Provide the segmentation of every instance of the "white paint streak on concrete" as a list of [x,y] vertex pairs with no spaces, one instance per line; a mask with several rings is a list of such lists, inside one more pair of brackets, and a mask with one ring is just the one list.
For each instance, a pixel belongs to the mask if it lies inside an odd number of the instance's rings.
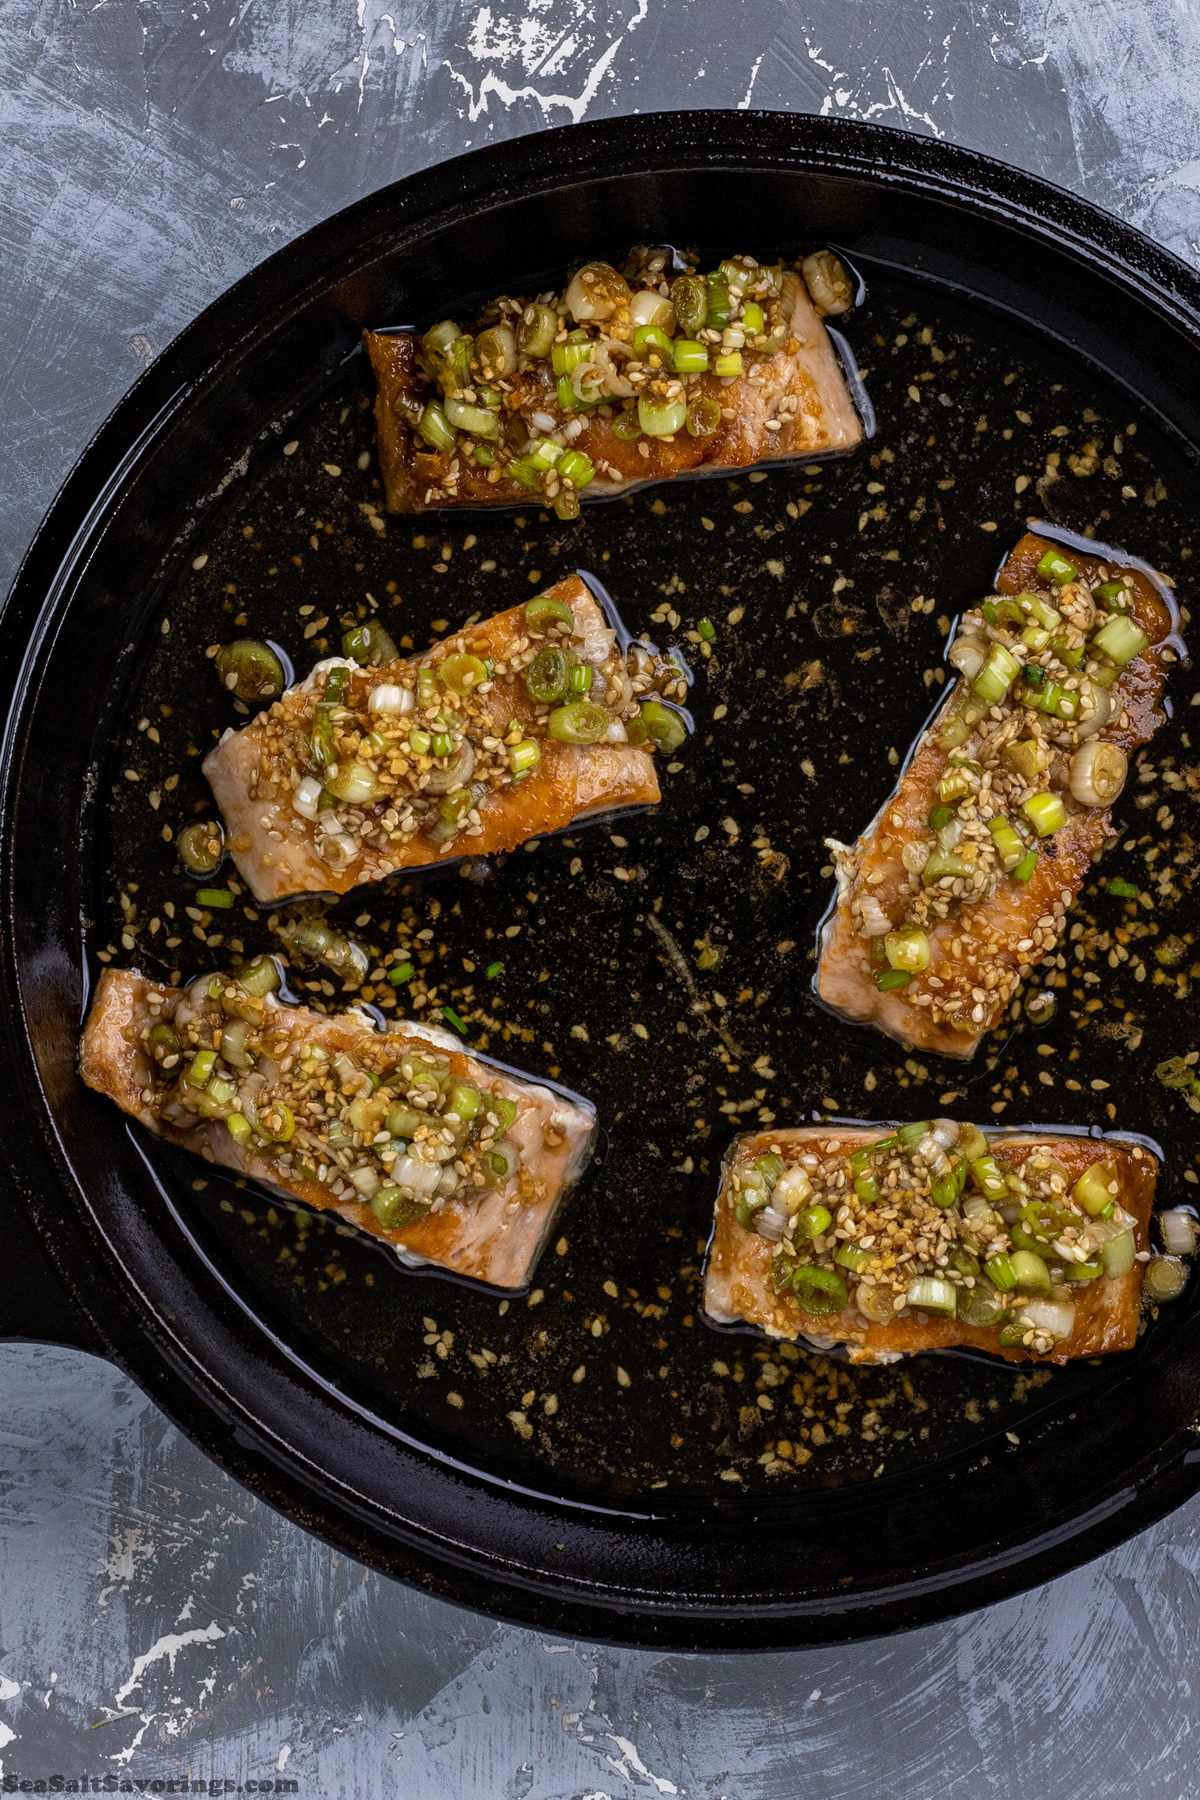
[[0,1701],[5,1701],[17,1697],[20,1692],[20,1684],[4,1676],[0,1676]]
[[764,58],[761,53],[753,64],[750,74],[749,81],[744,97],[738,103],[738,110],[744,110],[749,109],[755,83]]
[[621,1751],[623,1756],[636,1772],[651,1781],[660,1793],[674,1795],[679,1793],[678,1787],[669,1779],[655,1775],[647,1768],[630,1740],[615,1734],[608,1734]]
[[141,1725],[130,1743],[121,1750],[111,1755],[108,1759],[120,1764],[129,1765],[135,1753],[140,1746],[147,1730],[156,1715],[152,1713],[145,1716]]
[[215,1642],[226,1638],[226,1633],[215,1621],[205,1628],[198,1628],[190,1632],[164,1635],[153,1644],[149,1650],[136,1658],[129,1677],[114,1696],[119,1706],[127,1703],[135,1688],[139,1687],[148,1668],[164,1657],[168,1659],[170,1671],[174,1672],[176,1657],[180,1650],[194,1644]]

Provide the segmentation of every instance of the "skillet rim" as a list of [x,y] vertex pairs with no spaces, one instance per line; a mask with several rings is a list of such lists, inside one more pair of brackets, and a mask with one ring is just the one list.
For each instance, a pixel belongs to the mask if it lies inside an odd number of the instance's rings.
[[[26,1038],[14,941],[12,844],[24,721],[37,688],[31,676],[58,605],[85,567],[89,548],[143,457],[209,378],[228,367],[287,315],[347,281],[329,273],[350,247],[359,270],[399,242],[465,222],[488,206],[606,177],[713,168],[750,175],[756,166],[873,181],[960,207],[1036,239],[1051,238],[1125,288],[1137,281],[1139,300],[1200,339],[1200,277],[1170,253],[1085,200],[971,150],[861,121],[730,111],[636,115],[539,133],[472,152],[383,188],[326,219],[255,268],[196,317],[135,383],[91,441],[60,490],[21,564],[0,621],[7,714],[1,742],[0,881],[7,930],[0,952],[0,987],[6,1000],[0,1056],[31,1099],[45,1104]],[[451,1600],[547,1630],[627,1643],[730,1649],[841,1641],[937,1620],[1060,1574],[1149,1524],[1200,1488],[1200,1444],[1181,1430],[1085,1513],[1046,1527],[1034,1540],[992,1546],[971,1563],[870,1593],[770,1603],[669,1596],[505,1565],[495,1553],[396,1529],[381,1543],[377,1506],[254,1416],[212,1365],[204,1368],[162,1316],[163,1306],[113,1266],[112,1246],[104,1239],[101,1260],[80,1221],[71,1217],[67,1237],[47,1195],[63,1176],[51,1140],[29,1134],[13,1169],[23,1220],[56,1267],[57,1292],[39,1287],[25,1314],[56,1319],[54,1336],[111,1355],[207,1453],[278,1508],[358,1558]]]

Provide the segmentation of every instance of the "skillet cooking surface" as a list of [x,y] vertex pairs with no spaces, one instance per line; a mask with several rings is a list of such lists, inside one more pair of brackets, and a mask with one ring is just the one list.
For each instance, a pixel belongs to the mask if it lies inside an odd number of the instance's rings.
[[[913,1617],[931,1516],[960,1582],[982,1553],[1007,1562],[1085,1511],[1131,1504],[1130,1471],[1188,1419],[1192,1291],[1125,1358],[1052,1372],[953,1354],[869,1370],[702,1324],[699,1283],[720,1159],[734,1130],[823,1116],[964,1118],[1140,1130],[1162,1143],[1168,1162],[1159,1204],[1187,1202],[1194,1116],[1152,1077],[1155,1063],[1188,1050],[1194,915],[1189,671],[1174,675],[1171,712],[1116,811],[1120,833],[1072,915],[1083,935],[1039,971],[972,1065],[917,1058],[820,1012],[810,994],[816,928],[833,886],[824,835],[851,839],[873,813],[940,690],[948,623],[989,588],[995,566],[1032,516],[1124,546],[1172,575],[1185,608],[1200,487],[1190,448],[1123,385],[1051,339],[882,239],[848,185],[841,212],[811,188],[790,238],[706,229],[703,253],[794,254],[831,238],[846,245],[869,290],[845,328],[875,404],[878,435],[851,459],[647,490],[563,525],[537,509],[370,520],[382,501],[373,460],[369,373],[346,328],[339,351],[291,376],[287,417],[241,372],[239,435],[207,437],[197,467],[251,453],[216,499],[208,482],[149,512],[125,657],[108,656],[108,713],[90,724],[98,759],[78,896],[88,956],[185,981],[235,951],[281,950],[263,908],[199,917],[166,833],[214,812],[199,757],[236,715],[205,650],[241,634],[277,640],[302,676],[375,597],[392,636],[418,649],[471,614],[496,612],[579,567],[607,583],[630,629],[682,647],[696,669],[696,733],[672,762],[658,809],[532,844],[505,859],[362,889],[327,912],[372,957],[403,945],[420,965],[411,1013],[440,1024],[444,1004],[467,1021],[470,1046],[587,1093],[606,1128],[598,1157],[564,1208],[529,1295],[511,1298],[436,1274],[410,1272],[330,1217],[309,1220],[142,1134],[74,1086],[60,1045],[39,1060],[71,1159],[99,1139],[112,1168],[87,1182],[100,1227],[154,1305],[132,1241],[142,1233],[196,1283],[265,1395],[267,1369],[392,1452],[473,1489],[560,1519],[604,1516],[613,1546],[663,1522],[658,1580],[727,1619],[744,1610],[746,1642],[841,1634]],[[437,237],[419,280],[343,280],[337,308],[362,324],[469,311],[481,291],[549,285],[545,262],[476,259],[467,278]],[[818,1527],[827,1552],[747,1578],[685,1567],[697,1526],[744,1541],[755,1518],[784,1546]],[[600,1629],[729,1643],[727,1625],[645,1623],[665,1600],[566,1556],[549,1588],[608,1582],[645,1617]],[[500,1600],[440,1571],[439,1587],[547,1622],[570,1622],[564,1606],[512,1591],[532,1578],[509,1566]],[[388,1566],[413,1573],[374,1513],[356,1536],[318,1504],[300,1516]],[[307,1003],[337,1010],[356,997],[325,971],[296,962],[289,981]],[[563,249],[620,255],[619,207],[592,203],[596,222]],[[55,925],[22,908],[23,988]],[[1044,989],[1057,997],[1054,1019],[1035,1030],[1019,1001]],[[111,606],[113,589],[93,572],[76,576],[81,605]],[[307,1484],[350,1480],[331,1438]],[[681,237],[677,204],[657,196],[651,237]],[[495,1547],[468,1523],[457,1554],[478,1568]],[[383,981],[356,996],[402,1016]],[[717,626],[708,661],[690,631],[706,616]],[[938,1485],[968,1519],[939,1521]],[[832,1597],[876,1609],[852,1623]],[[1107,891],[1112,879],[1137,885],[1138,901]]]

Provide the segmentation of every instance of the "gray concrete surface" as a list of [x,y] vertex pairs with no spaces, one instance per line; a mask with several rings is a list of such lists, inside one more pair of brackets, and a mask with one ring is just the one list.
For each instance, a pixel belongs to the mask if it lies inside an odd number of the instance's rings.
[[[258,1504],[185,1442],[129,1381],[106,1365],[61,1349],[0,1345],[0,1778],[128,1781],[296,1779],[301,1796],[595,1800],[673,1793],[736,1800],[847,1800],[856,1795],[1057,1800],[1195,1796],[1200,1502],[1103,1560],[1036,1593],[948,1625],[872,1646],[756,1658],[659,1656],[554,1642],[419,1598],[341,1558]],[[1200,12],[1186,0],[805,0],[505,0],[462,7],[435,0],[0,0],[0,417],[3,421],[0,590],[77,453],[144,364],[211,298],[290,237],[366,191],[469,146],[575,119],[666,107],[743,106],[846,113],[956,140],[1031,168],[1121,214],[1191,261],[1200,260]]]

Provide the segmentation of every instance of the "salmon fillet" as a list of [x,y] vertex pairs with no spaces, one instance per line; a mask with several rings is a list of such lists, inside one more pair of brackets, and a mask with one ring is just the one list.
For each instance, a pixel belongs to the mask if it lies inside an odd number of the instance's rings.
[[[865,436],[832,342],[801,273],[794,269],[765,270],[748,258],[721,266],[738,276],[720,295],[730,314],[722,330],[699,325],[694,338],[679,328],[672,303],[680,276],[643,257],[623,276],[604,264],[588,265],[599,281],[575,314],[580,275],[559,295],[536,302],[505,297],[491,307],[482,331],[499,326],[510,333],[514,359],[497,378],[478,326],[460,341],[471,345],[469,369],[458,368],[414,334],[367,332],[364,339],[377,384],[376,421],[378,454],[389,511],[412,514],[444,507],[528,503],[532,491],[565,518],[578,512],[577,494],[586,485],[590,497],[610,496],[653,481],[853,450]],[[477,403],[482,382],[492,404],[477,420],[492,436],[458,430],[442,447],[430,443],[419,422],[428,405],[453,412],[461,392]],[[574,332],[585,372],[561,387],[551,346],[534,356],[517,347],[531,339],[522,324],[539,304],[554,314],[560,360]],[[678,425],[664,435],[639,429],[639,397],[679,406]],[[637,320],[659,301],[666,326],[661,343],[636,344]],[[693,372],[677,369],[671,333],[692,345]],[[817,289],[829,310],[850,304],[848,284],[839,296]],[[719,375],[716,361],[723,352],[741,363],[737,374]],[[756,308],[764,329],[759,333],[746,325],[746,307]],[[564,450],[586,458],[587,465],[562,462]],[[543,467],[524,467],[540,444]]]
[[[999,573],[995,596],[964,614],[949,655],[965,671],[915,746],[897,787],[860,838],[851,847],[829,840],[839,880],[836,901],[822,932],[815,991],[820,1000],[847,1019],[873,1024],[907,1047],[967,1059],[999,1019],[1021,980],[1055,947],[1070,908],[1110,830],[1111,804],[1123,785],[1129,756],[1161,723],[1159,704],[1178,642],[1166,587],[1143,563],[1043,527],[1020,540]],[[990,706],[977,689],[981,679],[992,695],[1008,675],[1005,690]],[[1135,652],[1118,667],[1102,646]],[[1047,573],[1047,558],[1060,560],[1057,576]]]
[[[380,1033],[355,1012],[333,1017],[281,1003],[272,991],[253,993],[234,976],[204,977],[185,990],[166,986],[134,972],[106,969],[83,1032],[81,1078],[155,1134],[314,1210],[335,1210],[347,1223],[388,1243],[409,1266],[432,1265],[508,1290],[525,1287],[566,1189],[578,1178],[590,1155],[596,1115],[586,1102],[514,1075],[409,1022]],[[252,988],[278,976],[268,958],[241,972]]]
[[[202,764],[227,827],[228,845],[239,872],[258,902],[271,903],[308,893],[344,893],[399,870],[503,850],[587,818],[658,802],[660,794],[652,750],[685,734],[681,715],[659,705],[649,714],[644,703],[651,694],[683,699],[687,678],[677,665],[621,638],[579,576],[572,575],[529,603],[457,632],[420,656],[368,669],[337,657],[326,661],[238,732],[227,732]],[[563,681],[569,664],[586,675],[587,690],[561,699],[584,704],[594,742],[568,742],[552,735],[566,706],[533,698],[531,667],[549,655]],[[551,616],[531,626],[530,612],[549,603]]]
[[1038,1132],[990,1133],[940,1120],[900,1129],[908,1147],[887,1127],[814,1126],[757,1133],[736,1139],[725,1159],[705,1277],[705,1311],[716,1324],[749,1323],[771,1335],[827,1349],[845,1345],[853,1362],[884,1362],[922,1351],[966,1346],[1014,1361],[1044,1360],[1056,1363],[1131,1347],[1137,1335],[1142,1279],[1157,1173],[1155,1159],[1139,1144]]

